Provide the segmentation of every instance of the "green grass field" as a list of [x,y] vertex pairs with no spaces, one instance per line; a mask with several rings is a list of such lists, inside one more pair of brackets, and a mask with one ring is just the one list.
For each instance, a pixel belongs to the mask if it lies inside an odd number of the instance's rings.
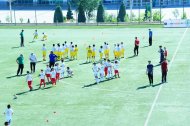
[[[0,112],[3,113],[6,108],[7,104],[11,104],[14,111],[12,126],[100,126],[188,126],[190,122],[188,118],[190,117],[190,99],[189,84],[190,80],[189,76],[190,72],[190,30],[177,28],[168,29],[160,28],[153,28],[154,35],[152,47],[146,47],[148,44],[148,28],[117,28],[76,29],[38,29],[38,33],[46,32],[48,35],[48,41],[44,42],[39,41],[32,43],[34,29],[25,29],[25,48],[18,48],[20,41],[19,34],[21,29],[0,29],[0,54],[1,60],[0,71],[1,69],[0,78],[1,82],[0,87]],[[42,89],[30,92],[28,92],[28,87],[25,81],[25,77],[10,77],[15,75],[17,70],[17,65],[15,61],[19,54],[24,54],[25,60],[24,74],[29,68],[29,62],[28,58],[30,53],[33,52],[37,55],[38,60],[42,61],[42,55],[41,51],[42,43],[46,43],[47,49],[50,51],[53,43],[63,43],[65,40],[72,41],[79,46],[79,56],[78,60],[64,63],[73,69],[74,73],[73,78],[67,78],[59,81],[55,88],[48,84],[47,89]],[[121,78],[108,81],[82,89],[83,85],[89,85],[95,82],[92,70],[92,64],[87,64],[81,65],[86,59],[86,46],[96,43],[97,49],[105,41],[109,42],[111,49],[113,49],[113,44],[123,41],[125,45],[125,59],[120,60],[120,72]],[[154,65],[158,65],[159,59],[158,46],[161,45],[167,47],[169,54],[169,64],[168,83],[160,86],[161,76],[160,66],[154,68],[154,87],[145,87],[149,84],[146,72],[147,61],[151,60]],[[130,58],[133,54],[134,37],[138,36],[141,42],[140,47],[140,53],[138,57]],[[37,76],[41,69],[45,69],[45,62],[41,62],[37,64],[37,70],[33,77]],[[33,84],[34,89],[38,89],[40,79],[35,77]],[[2,126],[6,117],[1,113],[0,120]],[[16,100],[13,100],[13,94],[20,94]],[[111,59],[113,59],[113,55],[111,52]],[[96,59],[99,60],[99,54]]]

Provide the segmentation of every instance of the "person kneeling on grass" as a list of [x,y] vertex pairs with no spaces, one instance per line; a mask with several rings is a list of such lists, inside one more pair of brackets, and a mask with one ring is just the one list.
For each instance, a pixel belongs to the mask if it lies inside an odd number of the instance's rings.
[[26,81],[28,84],[28,86],[31,92],[33,90],[32,85],[32,76],[28,70],[27,72]]
[[72,77],[73,75],[73,71],[69,68],[71,67],[67,67],[67,77]]

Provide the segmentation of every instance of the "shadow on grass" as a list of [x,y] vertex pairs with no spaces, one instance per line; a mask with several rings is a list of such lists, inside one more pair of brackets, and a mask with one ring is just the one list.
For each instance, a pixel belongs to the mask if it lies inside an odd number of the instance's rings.
[[153,66],[156,67],[161,66],[160,62],[159,64]]
[[139,48],[146,48],[150,46],[147,45],[145,46]]
[[106,79],[100,82],[100,83],[96,83],[85,85],[81,88],[84,88],[91,87],[102,83],[105,82],[112,81],[110,80],[116,79],[118,78],[112,78],[110,79]]
[[80,64],[79,65],[91,64],[94,62],[85,62]]
[[136,57],[136,55],[132,55],[134,56],[127,57],[126,59],[130,59]]
[[16,49],[21,47],[19,46],[15,46],[17,47],[13,47],[10,49]]
[[28,42],[31,43],[35,43],[35,41],[30,41],[32,42]]
[[28,74],[24,74],[20,75],[17,75],[19,76],[15,75],[6,77],[8,79],[10,79],[16,77],[26,76]]
[[137,88],[136,90],[140,90],[150,87],[156,87],[162,85],[164,83],[157,83],[159,84],[148,85],[142,86]]
[[48,87],[42,88],[33,89],[32,91],[26,91],[15,94],[18,95],[23,95],[31,92],[32,94],[32,92],[40,90],[40,89],[45,90],[52,88],[52,86]]

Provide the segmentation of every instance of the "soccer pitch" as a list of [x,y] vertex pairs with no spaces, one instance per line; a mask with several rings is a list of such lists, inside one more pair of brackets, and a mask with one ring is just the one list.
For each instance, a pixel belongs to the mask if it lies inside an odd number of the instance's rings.
[[[40,38],[37,42],[32,42],[34,30],[25,28],[25,48],[19,48],[20,41],[19,34],[22,29],[0,29],[0,54],[1,60],[0,71],[1,69],[0,78],[1,82],[0,87],[0,112],[3,113],[6,108],[7,104],[11,104],[14,113],[12,122],[12,126],[101,126],[188,126],[190,122],[189,120],[190,114],[190,94],[189,90],[190,76],[190,29],[182,28],[152,28],[153,32],[153,47],[148,47],[148,28],[119,28],[65,29],[38,29]],[[42,44],[45,43],[49,53],[53,43],[64,43],[65,40],[70,43],[71,41],[78,45],[79,51],[78,60],[71,61],[64,63],[68,66],[75,72],[73,78],[66,78],[59,81],[56,87],[52,87],[52,85],[47,85],[47,89],[40,89],[28,93],[28,86],[25,80],[25,76],[19,77],[15,77],[17,69],[16,59],[20,54],[24,54],[25,62],[24,74],[29,68],[29,55],[32,51],[37,55],[38,61],[42,61]],[[86,60],[86,47],[95,43],[97,51],[105,41],[109,43],[111,49],[110,53],[113,60],[113,44],[123,42],[125,46],[125,58],[120,60],[120,64],[119,69],[121,78],[111,80],[95,85],[90,85],[95,82],[92,69],[92,64],[83,64]],[[151,60],[153,65],[157,65],[159,61],[159,55],[158,50],[159,45],[167,47],[169,54],[169,64],[168,83],[161,85],[161,70],[160,66],[154,67],[154,87],[148,87],[149,83],[146,73],[147,60]],[[36,73],[32,75],[34,79],[33,82],[33,88],[38,89],[40,80],[38,76],[40,70],[46,68],[47,61],[37,63],[36,68]],[[140,40],[139,56],[133,58],[134,38],[137,36]],[[48,35],[48,40],[44,42],[40,41],[43,31]],[[1,126],[5,118],[2,114],[0,117]],[[13,99],[13,94],[18,94],[18,99]],[[99,60],[98,50],[96,53],[96,60]],[[83,88],[85,85],[90,86]]]

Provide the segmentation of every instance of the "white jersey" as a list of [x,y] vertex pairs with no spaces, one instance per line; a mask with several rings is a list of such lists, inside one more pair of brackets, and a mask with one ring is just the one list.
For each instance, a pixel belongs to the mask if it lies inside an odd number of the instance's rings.
[[71,52],[74,52],[74,49],[76,48],[72,47],[70,49]]
[[104,68],[107,67],[108,67],[108,62],[106,61],[103,62]]
[[42,51],[46,51],[47,50],[45,46],[43,46],[42,49]]
[[53,53],[54,52],[56,51],[56,47],[54,45],[52,48]]
[[56,71],[55,70],[51,72],[51,78],[56,78]]
[[111,63],[107,63],[108,71],[111,71],[112,69],[112,63],[110,62]]
[[57,51],[60,52],[61,52],[61,47],[57,47]]
[[99,51],[99,53],[103,53],[103,48],[100,48]]
[[121,50],[120,46],[117,46],[116,51],[120,52],[119,51]]
[[96,51],[96,47],[93,47],[92,50],[94,53]]
[[45,74],[46,73],[42,72],[40,74],[40,79],[45,79]]
[[12,119],[13,111],[11,108],[9,110],[8,107],[5,111],[6,121],[10,121]]
[[121,46],[121,49],[124,49],[124,44],[121,44],[120,48]]
[[71,43],[69,47],[70,49],[71,51],[72,49],[73,43],[72,45]]
[[94,67],[93,65],[93,69],[92,67],[94,74],[94,76],[98,76],[99,67],[96,65]]
[[119,64],[117,63],[118,64],[115,63],[113,67],[115,69],[113,70],[118,70],[119,68]]
[[33,36],[34,34],[34,36],[38,36],[38,32],[34,32]]
[[29,81],[32,81],[32,77],[31,74],[27,74],[26,79],[27,83]]
[[62,52],[66,51],[65,50],[65,46],[62,46],[61,49]]
[[110,49],[109,45],[106,45],[106,49],[109,50]]
[[65,70],[65,64],[63,62],[61,65],[61,71],[64,72]]
[[61,73],[61,68],[59,66],[55,66],[54,68],[56,72],[57,73]]
[[104,73],[104,67],[105,69],[104,65],[101,65],[100,68],[100,72],[101,74]]
[[47,67],[45,71],[45,74],[50,74],[51,72],[51,68],[49,67]]

